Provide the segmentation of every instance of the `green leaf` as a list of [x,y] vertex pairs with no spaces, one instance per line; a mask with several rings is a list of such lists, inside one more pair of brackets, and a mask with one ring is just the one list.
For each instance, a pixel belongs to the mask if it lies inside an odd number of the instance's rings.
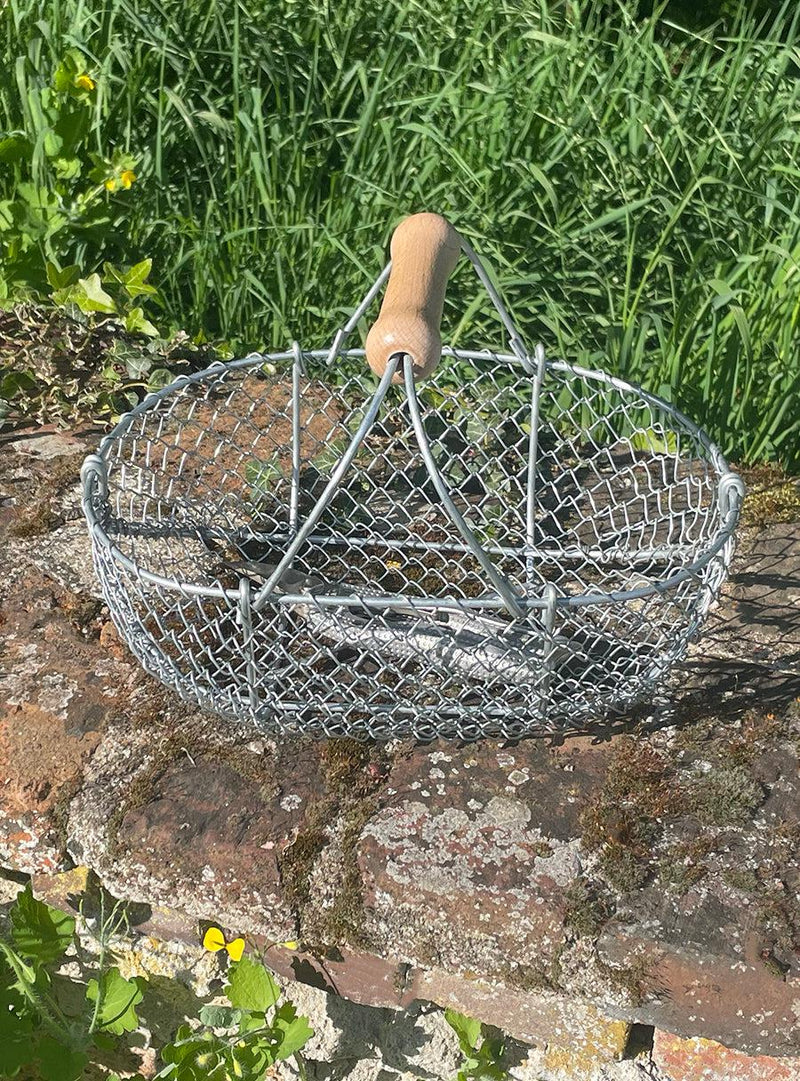
[[46,265],[47,280],[54,290],[59,290],[64,289],[75,283],[78,279],[80,274],[80,268],[76,265],[72,265],[65,267],[60,270],[52,262],[48,261]]
[[158,330],[145,316],[142,307],[133,307],[127,314],[124,321],[126,330],[130,333],[138,333],[153,337],[158,337]]
[[134,298],[140,295],[153,295],[156,291],[154,287],[146,284],[148,278],[152,269],[152,259],[148,258],[131,267],[124,275],[123,283],[129,295]]
[[147,381],[148,389],[152,391],[158,390],[170,384],[175,378],[174,374],[165,368],[156,368],[150,374]]
[[53,163],[54,170],[58,178],[66,180],[75,179],[80,176],[81,170],[81,161],[76,157],[57,157]]
[[36,1052],[42,1081],[78,1081],[83,1075],[84,1070],[89,1061],[89,1056],[83,1051],[71,1050],[49,1035],[45,1035],[40,1038]]
[[225,988],[225,993],[231,1005],[247,1010],[265,1011],[276,1003],[280,994],[280,988],[262,963],[244,956],[241,960],[231,965],[228,985]]
[[11,369],[0,377],[0,396],[8,400],[34,394],[39,387],[39,383],[32,372],[28,371]]
[[13,228],[17,219],[17,208],[15,203],[10,200],[2,200],[0,203],[0,230],[5,231]]
[[268,1039],[262,1039],[255,1042],[242,1041],[230,1048],[227,1058],[228,1071],[224,1081],[233,1081],[233,1078],[252,1079],[260,1079],[264,1077],[264,1071],[273,1064],[275,1060]]
[[118,1035],[135,1029],[139,1024],[135,1007],[142,1001],[145,982],[140,976],[129,980],[124,979],[116,967],[112,967],[102,974],[100,982],[95,979],[88,980],[85,997],[91,1002],[101,1002],[97,1014],[97,1024],[106,1031]]
[[13,1078],[23,1066],[29,1065],[34,1061],[35,1045],[25,1030],[20,1030],[3,1039],[0,1045],[0,1078]]
[[333,439],[324,445],[322,450],[312,459],[313,466],[322,474],[328,475],[339,462],[349,446],[351,439],[347,436],[342,436]]
[[241,1019],[242,1015],[241,1011],[230,1007],[215,1005],[204,1005],[199,1012],[199,1020],[204,1024],[212,1028],[230,1028],[238,1024]]
[[126,370],[130,379],[140,382],[145,380],[152,365],[152,358],[144,354],[133,354],[126,360]]
[[28,182],[20,182],[16,187],[17,194],[33,209],[42,210],[50,209],[56,206],[58,201],[57,195],[48,191],[47,187],[40,187]]
[[182,1024],[177,1030],[173,1042],[165,1045],[160,1052],[162,1060],[168,1064],[177,1064],[181,1062],[192,1053],[196,1038],[192,1028],[187,1024]]
[[242,1015],[239,1027],[239,1032],[244,1035],[251,1033],[257,1030],[263,1029],[266,1025],[266,1015],[264,1011],[242,1011]]
[[86,62],[79,50],[72,48],[65,53],[61,62],[54,73],[53,86],[59,93],[71,93],[74,89],[74,83],[76,76],[85,70]]
[[18,896],[9,913],[12,927],[11,936],[19,954],[36,964],[47,964],[60,958],[72,942],[76,921],[71,917],[34,898],[29,884]]
[[651,203],[651,198],[645,197],[615,208],[583,226],[574,232],[572,239],[576,240],[592,232],[602,229],[624,217],[629,218],[640,211]]
[[161,1049],[161,1058],[168,1067],[174,1067],[163,1071],[158,1076],[174,1078],[178,1081],[208,1081],[219,1078],[219,1081],[228,1081],[232,1073],[225,1068],[231,1061],[231,1054],[227,1042],[218,1038],[207,1029],[196,1033],[187,1025],[182,1025],[177,1031],[174,1041]]
[[92,311],[104,313],[115,313],[116,308],[112,297],[103,290],[99,275],[95,273],[88,277],[78,279],[77,285],[80,291],[76,298],[76,302],[82,311]]
[[32,148],[30,142],[24,135],[15,133],[4,138],[0,139],[0,162],[9,164],[30,156],[32,152]]
[[476,1050],[481,1034],[481,1022],[451,1009],[445,1009],[445,1019],[458,1036],[462,1052],[466,1055],[472,1055]]
[[632,447],[637,450],[658,454],[673,454],[677,452],[678,443],[676,432],[666,432],[662,429],[649,428],[644,430],[638,430],[631,435],[630,440]]
[[34,1057],[35,1038],[33,1034],[35,1015],[22,995],[12,988],[2,987],[0,991],[0,1078],[13,1077],[21,1067],[32,1062]]
[[11,993],[21,992],[25,1002],[25,1008],[28,1009],[28,995],[32,989],[45,987],[49,981],[49,976],[45,968],[28,963],[15,951],[9,943],[0,938],[0,958],[5,961],[5,966],[10,974],[7,980],[7,988]]
[[303,1047],[313,1034],[313,1030],[310,1026],[307,1018],[303,1016],[298,1016],[294,1004],[285,1001],[275,1013],[273,1027],[279,1040],[278,1048],[275,1053],[275,1061],[286,1059],[290,1057]]
[[277,459],[270,461],[262,462],[255,460],[248,460],[245,464],[244,477],[250,488],[250,497],[254,502],[269,496],[281,479],[285,479],[286,475],[279,461]]
[[53,129],[48,129],[44,132],[42,145],[46,156],[52,158],[59,155],[63,146],[63,140]]

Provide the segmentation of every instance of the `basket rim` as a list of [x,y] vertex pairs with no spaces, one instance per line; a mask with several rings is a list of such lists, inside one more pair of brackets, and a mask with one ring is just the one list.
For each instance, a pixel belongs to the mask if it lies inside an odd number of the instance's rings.
[[[300,350],[296,343],[294,349],[271,353],[254,352],[230,361],[216,361],[201,371],[180,376],[162,388],[151,393],[121,417],[101,441],[96,452],[88,454],[81,468],[82,504],[91,540],[105,550],[112,560],[144,582],[185,595],[242,602],[245,590],[203,585],[148,571],[124,554],[104,529],[94,509],[98,495],[108,507],[108,455],[113,442],[125,436],[134,420],[166,399],[193,384],[201,383],[229,371],[294,360],[299,353],[304,359],[327,360],[329,368],[337,357],[364,358],[364,348],[341,349],[332,354],[331,349]],[[704,430],[666,399],[601,369],[592,369],[557,358],[545,358],[545,369],[563,372],[640,396],[643,401],[671,416],[699,442],[716,474],[716,493],[722,520],[716,532],[692,563],[662,580],[635,589],[597,592],[572,596],[519,597],[520,606],[527,611],[555,608],[571,608],[594,604],[616,604],[670,592],[686,580],[696,577],[733,539],[746,489],[740,475],[731,469],[721,451]],[[325,606],[414,607],[421,611],[505,608],[501,597],[422,599],[401,594],[371,595],[314,595],[315,602]],[[444,346],[441,355],[461,360],[490,361],[520,370],[524,378],[534,378],[521,357],[487,348],[480,350]],[[283,606],[308,601],[308,595],[283,593],[272,596],[269,602]]]

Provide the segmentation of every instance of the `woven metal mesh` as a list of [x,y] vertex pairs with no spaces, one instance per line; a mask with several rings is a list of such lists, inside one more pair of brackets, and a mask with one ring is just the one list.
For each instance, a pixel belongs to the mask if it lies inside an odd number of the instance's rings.
[[[449,350],[432,379],[416,388],[406,364],[404,385],[375,387],[359,351],[303,352],[250,358],[178,381],[125,417],[84,467],[85,503],[98,571],[114,621],[143,666],[188,699],[228,717],[251,719],[267,731],[365,737],[509,737],[579,729],[657,692],[695,634],[726,574],[743,486],[702,432],[668,405],[604,374],[519,355]],[[363,430],[370,406],[376,418]]]

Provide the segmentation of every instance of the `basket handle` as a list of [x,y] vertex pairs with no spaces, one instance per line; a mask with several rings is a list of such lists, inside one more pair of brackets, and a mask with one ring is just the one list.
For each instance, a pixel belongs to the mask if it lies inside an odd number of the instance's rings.
[[[442,346],[440,328],[447,281],[455,266],[462,248],[461,236],[443,216],[431,213],[419,213],[406,218],[396,227],[391,240],[391,270],[380,312],[367,337],[366,354],[369,365],[378,376],[382,376],[391,357],[397,354],[405,354],[411,357],[415,377],[421,379],[431,375],[439,362]],[[398,370],[393,382],[403,382],[402,370]]]

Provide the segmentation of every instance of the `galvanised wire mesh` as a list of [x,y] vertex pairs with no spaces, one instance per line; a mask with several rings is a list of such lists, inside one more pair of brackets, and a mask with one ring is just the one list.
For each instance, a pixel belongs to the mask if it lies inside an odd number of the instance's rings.
[[228,718],[251,720],[267,732],[364,737],[514,737],[579,730],[658,692],[698,630],[726,575],[744,486],[703,432],[666,402],[611,376],[527,352],[473,250],[462,243],[510,333],[511,353],[444,349],[442,363],[429,381],[416,386],[410,358],[398,354],[378,383],[363,365],[364,350],[345,349],[343,343],[388,277],[389,264],[328,350],[252,356],[177,380],[126,415],[84,464],[84,504],[98,573],[115,625],[145,668],[187,699]]

